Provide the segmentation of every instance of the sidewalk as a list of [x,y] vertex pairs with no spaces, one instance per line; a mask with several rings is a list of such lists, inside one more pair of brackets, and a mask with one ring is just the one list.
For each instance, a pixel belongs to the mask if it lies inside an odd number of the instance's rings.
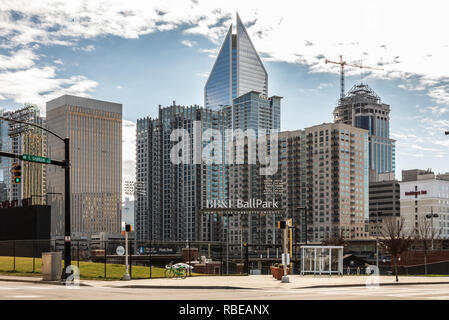
[[[249,276],[210,276],[186,278],[185,280],[177,279],[157,279],[145,280],[115,281],[108,284],[108,286],[113,287],[142,288],[189,288],[244,289],[268,289],[285,288],[294,289],[320,287],[345,287],[366,286],[367,276],[313,276],[289,275],[290,282],[286,283],[276,280],[270,275],[251,275]],[[444,283],[449,285],[449,277],[419,277],[403,276],[399,278],[399,285],[404,284],[437,284]],[[380,285],[397,285],[394,276],[380,276]],[[98,285],[91,282],[88,283],[94,286]]]
[[[173,289],[248,289],[253,290],[276,289],[286,288],[291,289],[337,287],[350,287],[365,286],[368,276],[317,276],[309,275],[305,276],[297,275],[289,275],[290,283],[282,283],[271,276],[265,275],[251,275],[249,276],[211,276],[189,277],[185,279],[146,279],[126,281],[81,280],[81,285],[85,286],[96,287],[133,288],[150,288]],[[395,276],[380,276],[380,285],[402,285],[449,284],[449,277],[437,277],[399,276],[399,283],[395,283]],[[21,277],[0,275],[0,281],[11,281],[52,284],[61,285],[61,281],[42,281],[42,278],[36,277]]]

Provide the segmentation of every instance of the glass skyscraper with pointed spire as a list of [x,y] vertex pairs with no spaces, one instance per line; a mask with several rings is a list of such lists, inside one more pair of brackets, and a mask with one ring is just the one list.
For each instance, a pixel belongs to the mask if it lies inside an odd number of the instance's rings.
[[240,18],[237,13],[236,34],[232,34],[232,24],[230,27],[225,38],[204,89],[205,103],[206,108],[217,109],[223,106],[227,106],[232,105],[234,99],[252,91],[258,92],[265,96],[268,96],[268,75],[262,62]]

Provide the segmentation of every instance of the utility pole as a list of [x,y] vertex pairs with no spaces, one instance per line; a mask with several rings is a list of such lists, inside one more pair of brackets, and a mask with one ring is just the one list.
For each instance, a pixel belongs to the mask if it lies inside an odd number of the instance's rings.
[[378,238],[379,230],[378,221],[379,215],[378,217],[379,212],[378,205],[378,201],[376,204],[376,238],[376,265],[378,269],[379,267],[379,247]]
[[287,268],[289,264],[289,260],[288,245],[287,246],[288,238],[288,233],[289,227],[287,221],[283,220],[284,221],[278,221],[277,225],[279,230],[280,228],[283,232],[283,244],[282,263],[283,267],[284,275],[282,278],[282,283],[288,283],[289,279],[287,275]]
[[65,152],[65,202],[65,246],[64,244],[65,252],[64,265],[63,280],[67,277],[66,271],[67,267],[71,265],[71,223],[70,200],[71,195],[70,190],[70,149],[69,145],[70,141],[68,137],[64,138]]
[[126,226],[125,224],[125,259],[126,269],[124,277],[123,275],[123,280],[131,280],[131,278],[129,274],[128,253],[129,255],[128,244],[128,233],[132,231],[132,229],[131,225],[127,224]]
[[289,281],[289,279],[287,275],[287,270],[289,263],[289,258],[287,242],[288,240],[288,227],[286,222],[285,221],[284,236],[284,241],[283,245],[284,247],[283,262],[283,266],[284,276],[283,276],[281,281],[284,283],[288,283]]
[[434,234],[435,236],[433,225],[433,219],[434,217],[438,217],[438,214],[434,214],[433,211],[433,205],[431,208],[431,214],[427,214],[426,217],[431,219],[431,249],[433,252],[434,248]]

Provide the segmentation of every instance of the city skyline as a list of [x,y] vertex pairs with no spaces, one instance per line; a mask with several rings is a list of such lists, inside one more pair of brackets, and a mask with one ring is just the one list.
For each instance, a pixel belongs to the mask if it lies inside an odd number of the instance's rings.
[[[62,4],[25,5],[19,10],[16,2],[5,2],[0,29],[4,31],[0,37],[2,62],[0,66],[0,106],[9,110],[20,107],[24,102],[36,103],[44,111],[44,103],[54,97],[67,93],[122,103],[124,107],[123,152],[124,181],[134,178],[134,160],[135,120],[143,116],[156,116],[159,103],[165,107],[175,100],[182,105],[203,104],[203,88],[221,43],[238,11],[270,76],[268,85],[270,92],[284,96],[281,113],[281,131],[300,129],[323,122],[332,122],[332,112],[337,103],[339,88],[338,67],[324,64],[324,58],[335,60],[341,53],[348,62],[363,59],[363,65],[382,66],[384,71],[366,72],[360,77],[360,70],[347,69],[346,89],[363,80],[391,107],[391,138],[396,139],[396,177],[404,169],[431,167],[436,172],[447,172],[445,164],[449,142],[443,131],[449,129],[448,72],[443,59],[447,55],[448,45],[445,39],[433,37],[434,31],[442,28],[444,5],[438,10],[432,10],[433,19],[419,28],[413,25],[413,19],[426,16],[426,9],[410,4],[405,18],[398,13],[402,6],[382,3],[345,12],[361,19],[349,23],[338,18],[341,9],[328,2],[326,12],[309,4],[301,6],[300,19],[295,18],[295,4],[286,4],[277,9],[268,3],[258,6],[231,2],[219,11],[217,3],[187,2],[176,5],[159,3],[152,7],[142,7],[135,3],[124,6],[118,4],[105,8],[98,5],[66,7]],[[323,18],[334,27],[317,29],[317,25]]]

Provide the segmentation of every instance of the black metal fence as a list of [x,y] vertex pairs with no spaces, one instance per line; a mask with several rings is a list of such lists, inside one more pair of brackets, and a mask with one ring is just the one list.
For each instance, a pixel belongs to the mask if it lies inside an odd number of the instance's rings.
[[[196,261],[194,269],[189,271],[189,276],[198,275],[270,274],[270,265],[281,262],[282,249],[281,245],[250,245],[246,247],[242,244],[215,242],[178,242],[138,241],[130,240],[128,244],[129,256],[129,272],[132,278],[156,278],[165,277],[165,265],[172,263]],[[121,279],[125,273],[125,256],[123,252],[126,246],[124,240],[110,240],[106,241],[94,240],[72,240],[72,265],[78,267],[82,278],[109,279]],[[20,240],[0,241],[0,272],[33,273],[40,273],[42,264],[41,257],[43,252],[64,252],[64,239],[58,240]],[[293,273],[299,273],[299,258],[295,254],[300,252],[299,245],[294,245],[291,260],[294,264]]]
[[[193,262],[194,269],[189,271],[189,276],[204,275],[270,274],[270,266],[275,263],[281,263],[282,251],[282,246],[275,244],[250,244],[246,247],[240,243],[206,242],[180,242],[138,241],[130,240],[128,244],[129,256],[129,273],[133,279],[165,277],[165,266],[170,263]],[[105,279],[121,279],[125,273],[125,240],[72,240],[72,265],[78,267],[82,278]],[[0,272],[33,273],[40,273],[42,264],[41,257],[43,252],[64,252],[64,239],[59,240],[22,240],[0,241]],[[291,274],[300,274],[301,256],[300,244],[293,244],[291,260]],[[449,261],[435,263],[427,264],[427,274],[436,274],[449,275]],[[425,270],[423,265],[406,267],[400,266],[399,273],[403,275],[424,274]],[[365,267],[358,268],[344,265],[344,274],[365,274]],[[380,268],[380,274],[394,274],[393,267],[383,264]]]

